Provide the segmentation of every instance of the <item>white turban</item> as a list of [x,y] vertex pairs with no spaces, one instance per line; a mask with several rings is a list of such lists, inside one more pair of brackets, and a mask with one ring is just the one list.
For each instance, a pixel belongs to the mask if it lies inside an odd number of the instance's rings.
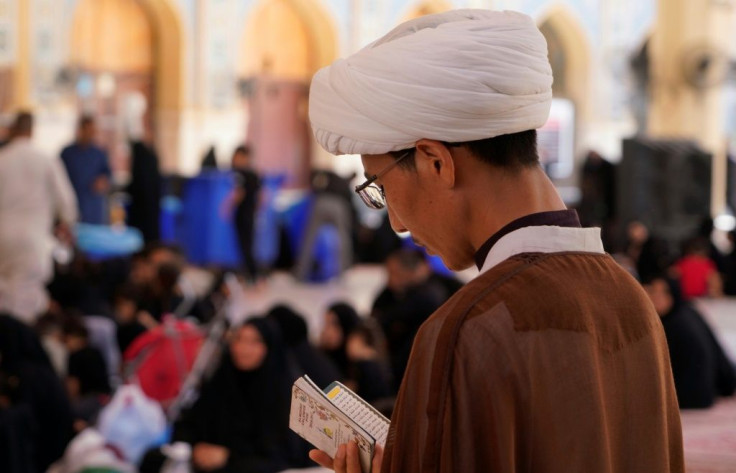
[[312,81],[309,106],[310,119],[316,139],[326,150],[334,154],[380,154],[414,147],[417,140],[424,138],[450,142],[471,141],[538,128],[547,121],[552,97],[552,74],[547,55],[546,41],[530,17],[517,12],[480,10],[455,10],[444,13],[422,17],[405,23],[348,58],[339,60],[317,72]]

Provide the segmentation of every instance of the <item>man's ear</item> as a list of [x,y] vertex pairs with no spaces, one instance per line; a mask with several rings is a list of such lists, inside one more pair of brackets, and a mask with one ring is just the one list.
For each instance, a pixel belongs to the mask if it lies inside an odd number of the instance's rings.
[[418,172],[426,172],[438,179],[448,188],[453,188],[455,184],[455,162],[451,153],[448,147],[440,141],[426,139],[422,139],[416,142],[416,151],[415,160]]

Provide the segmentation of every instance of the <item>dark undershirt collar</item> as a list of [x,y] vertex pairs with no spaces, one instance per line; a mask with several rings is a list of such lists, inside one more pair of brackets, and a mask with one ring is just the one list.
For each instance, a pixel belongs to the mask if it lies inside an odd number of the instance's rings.
[[525,227],[536,226],[581,227],[581,226],[576,210],[560,210],[535,213],[517,219],[509,223],[494,234],[484,243],[480,247],[475,254],[475,263],[479,270],[482,268],[485,261],[493,246],[504,236],[514,231]]

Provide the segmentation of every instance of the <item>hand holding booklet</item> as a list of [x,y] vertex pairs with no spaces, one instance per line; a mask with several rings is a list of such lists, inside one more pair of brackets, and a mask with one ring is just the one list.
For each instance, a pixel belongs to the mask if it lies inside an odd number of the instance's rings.
[[390,423],[388,419],[348,388],[338,382],[333,382],[323,391],[307,376],[302,376],[293,384],[289,427],[295,432],[316,447],[334,458],[339,445],[355,440],[359,449],[360,462],[363,472],[369,473],[376,444],[384,447]]

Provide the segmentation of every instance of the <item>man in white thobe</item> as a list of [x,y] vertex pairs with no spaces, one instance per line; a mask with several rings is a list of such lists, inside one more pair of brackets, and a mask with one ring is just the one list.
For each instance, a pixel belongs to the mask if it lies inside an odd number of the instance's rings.
[[47,156],[35,149],[31,142],[34,118],[28,113],[19,113],[11,130],[11,141],[0,150],[0,311],[6,312],[31,325],[48,307],[48,297],[45,286],[53,274],[52,252],[55,244],[54,231],[56,221],[63,226],[69,226],[77,220],[77,201],[67,175],[59,159]]

